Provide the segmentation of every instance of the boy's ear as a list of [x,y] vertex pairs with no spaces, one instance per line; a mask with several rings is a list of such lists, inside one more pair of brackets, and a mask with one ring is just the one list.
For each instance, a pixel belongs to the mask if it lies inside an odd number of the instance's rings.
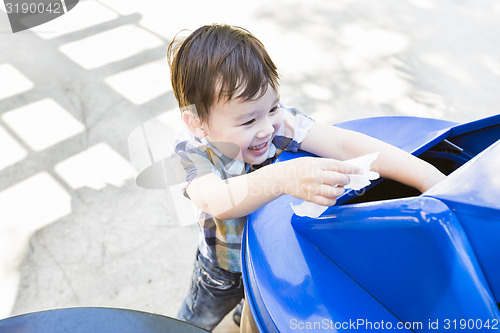
[[197,115],[193,112],[189,110],[186,110],[182,112],[182,120],[193,135],[200,139],[206,136],[207,136],[207,134],[203,127],[203,125],[201,121]]

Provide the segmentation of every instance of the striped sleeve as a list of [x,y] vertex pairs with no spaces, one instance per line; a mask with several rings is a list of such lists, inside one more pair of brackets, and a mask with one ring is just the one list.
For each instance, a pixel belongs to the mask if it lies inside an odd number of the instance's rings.
[[315,123],[313,119],[303,114],[296,109],[281,107],[284,119],[282,125],[274,137],[273,142],[277,149],[286,151],[297,152],[302,142],[311,128]]
[[185,197],[189,198],[189,197],[186,191],[187,186],[193,179],[211,173],[219,174],[213,164],[211,163],[209,155],[207,151],[207,147],[196,142],[186,140],[184,141],[177,142],[174,149],[176,154],[180,157],[180,162],[185,172],[185,181],[182,186],[182,190]]

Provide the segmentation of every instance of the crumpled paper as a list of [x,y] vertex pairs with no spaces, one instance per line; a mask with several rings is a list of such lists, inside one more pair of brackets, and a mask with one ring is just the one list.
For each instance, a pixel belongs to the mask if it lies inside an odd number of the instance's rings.
[[[345,161],[345,162],[356,166],[362,170],[362,173],[358,174],[346,174],[350,177],[350,182],[344,186],[347,189],[359,190],[370,184],[374,180],[379,178],[381,176],[376,172],[371,170],[371,165],[373,161],[375,161],[379,153],[376,152]],[[297,205],[290,204],[295,214],[299,216],[304,216],[314,218],[318,217],[330,206],[323,206],[307,201],[303,201],[301,204]]]
[[345,189],[350,189],[359,190],[369,185],[370,185],[371,181],[378,179],[380,177],[379,173],[371,170],[371,165],[377,158],[380,153],[376,152],[358,157],[350,160],[344,161],[355,166],[356,166],[362,170],[362,174],[348,174],[350,180],[349,184],[345,185]]

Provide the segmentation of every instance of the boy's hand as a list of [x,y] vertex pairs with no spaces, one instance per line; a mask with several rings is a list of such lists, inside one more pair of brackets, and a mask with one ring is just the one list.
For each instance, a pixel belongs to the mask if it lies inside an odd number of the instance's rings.
[[327,206],[331,206],[336,203],[336,199],[345,192],[344,186],[348,184],[350,180],[346,174],[355,174],[363,172],[357,167],[338,160],[326,158],[304,157],[282,162],[283,169],[280,178],[280,183],[284,193],[308,201],[321,205]]

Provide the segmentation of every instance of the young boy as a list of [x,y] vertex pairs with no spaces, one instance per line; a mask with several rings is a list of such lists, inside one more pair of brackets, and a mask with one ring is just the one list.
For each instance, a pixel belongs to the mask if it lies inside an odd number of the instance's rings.
[[[186,174],[184,193],[199,209],[200,238],[191,288],[178,314],[179,318],[209,330],[213,329],[228,312],[238,304],[244,295],[241,273],[241,239],[246,216],[283,194],[287,194],[322,205],[334,205],[350,180],[346,174],[358,172],[357,168],[341,161],[377,151],[379,156],[372,166],[383,176],[414,187],[423,192],[445,177],[431,165],[397,148],[362,134],[318,123],[296,111],[282,106],[280,100],[277,69],[259,40],[244,29],[225,25],[210,25],[199,28],[182,41],[172,43],[169,47],[169,60],[171,68],[173,89],[182,112],[182,118],[188,130],[179,137],[175,149],[180,158]],[[300,148],[323,158],[303,157],[280,163],[271,163],[282,150],[296,151]]]

